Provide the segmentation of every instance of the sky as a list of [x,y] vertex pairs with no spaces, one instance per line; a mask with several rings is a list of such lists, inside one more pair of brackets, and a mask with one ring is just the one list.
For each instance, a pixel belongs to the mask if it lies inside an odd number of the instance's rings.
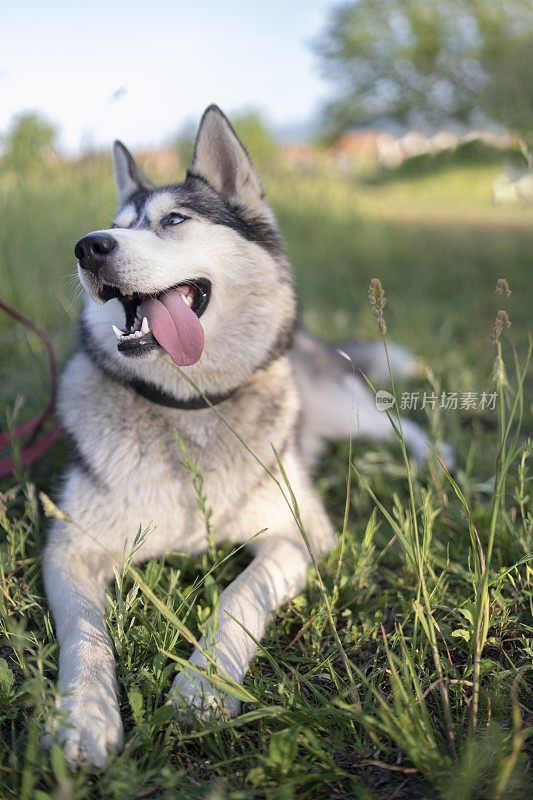
[[84,0],[0,0],[0,135],[6,132],[14,115],[28,110],[37,111],[59,126],[61,149],[73,154],[86,147],[106,147],[117,137],[137,148],[155,146],[170,140],[187,120],[197,120],[208,103],[215,102],[229,115],[251,109],[260,111],[275,130],[283,131],[315,118],[329,88],[321,73],[310,43],[323,28],[329,10],[337,4],[334,0],[218,0],[173,0]]

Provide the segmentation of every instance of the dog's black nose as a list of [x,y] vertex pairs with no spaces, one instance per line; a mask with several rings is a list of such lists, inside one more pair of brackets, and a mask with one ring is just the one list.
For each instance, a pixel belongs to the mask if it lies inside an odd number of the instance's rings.
[[117,242],[110,234],[98,232],[88,234],[83,237],[76,243],[74,251],[77,258],[82,268],[92,272],[97,275],[107,256],[116,247]]

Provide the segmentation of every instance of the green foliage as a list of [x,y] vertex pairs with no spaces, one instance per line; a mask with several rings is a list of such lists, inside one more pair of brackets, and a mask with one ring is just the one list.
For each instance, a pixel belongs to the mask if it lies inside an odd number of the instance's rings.
[[0,658],[0,702],[6,706],[7,706],[11,700],[14,683],[14,678],[13,673],[10,669],[5,659]]
[[[272,161],[276,154],[277,148],[275,141],[267,125],[259,113],[255,111],[251,111],[232,116],[231,121],[234,128],[241,141],[245,143],[246,148],[254,163],[261,165]],[[182,163],[186,168],[192,159],[197,123],[194,119],[185,122],[175,139],[174,143],[180,154]]]
[[253,111],[236,116],[232,121],[235,130],[241,141],[245,143],[247,149],[254,163],[263,164],[271,160],[276,155],[277,147],[274,139],[261,115],[257,112]]
[[57,135],[56,127],[36,113],[22,113],[14,119],[8,132],[4,138],[3,147],[3,157],[0,163],[2,167],[18,170],[26,170],[41,163],[53,152],[53,148]]
[[[527,99],[530,94],[533,71],[531,55],[533,48],[533,32],[530,26],[511,37],[495,36],[495,40],[486,49],[483,60],[483,66],[490,75],[483,104],[489,115],[505,123],[531,146],[533,145],[533,109]],[[532,10],[530,5],[530,16]]]
[[324,35],[314,44],[326,73],[338,85],[337,96],[324,110],[325,128],[332,134],[388,115],[413,125],[423,121],[438,125],[452,117],[472,121],[474,111],[484,112],[525,136],[533,129],[533,112],[530,101],[530,87],[533,80],[533,62],[530,55],[533,44],[533,19],[529,0],[479,0],[466,4],[460,0],[356,0],[333,8]]
[[180,158],[180,162],[186,170],[191,162],[193,154],[195,137],[197,129],[197,120],[193,119],[189,119],[183,123],[175,138],[173,143],[178,151]]

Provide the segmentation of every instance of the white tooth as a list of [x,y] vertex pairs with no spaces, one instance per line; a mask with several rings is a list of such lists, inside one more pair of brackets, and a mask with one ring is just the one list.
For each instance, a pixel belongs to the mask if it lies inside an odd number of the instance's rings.
[[119,340],[123,338],[122,335],[122,333],[113,323],[112,328],[115,334]]
[[150,330],[147,319],[146,317],[143,317],[141,326],[141,330],[143,334],[147,334]]
[[181,295],[184,302],[190,307],[192,304],[192,297],[189,295]]
[[139,338],[143,336],[143,335],[142,331],[138,330],[134,333],[135,338]]

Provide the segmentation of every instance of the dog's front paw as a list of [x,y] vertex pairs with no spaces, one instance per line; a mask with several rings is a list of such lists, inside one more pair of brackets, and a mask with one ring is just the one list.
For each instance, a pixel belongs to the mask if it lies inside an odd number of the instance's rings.
[[168,702],[172,704],[179,719],[184,722],[190,722],[191,717],[204,721],[208,720],[214,716],[220,718],[231,718],[239,714],[240,708],[240,701],[230,695],[220,692],[210,683],[208,679],[191,670],[180,672],[175,678],[168,697]]
[[44,747],[50,747],[53,741],[57,741],[64,746],[65,759],[71,768],[75,769],[84,764],[90,764],[102,768],[106,766],[108,756],[110,752],[119,752],[123,746],[123,729],[118,706],[115,697],[107,693],[92,689],[86,693],[78,691],[75,695],[64,698],[61,708],[61,712],[69,712],[64,721],[58,728],[51,727],[41,740]]

